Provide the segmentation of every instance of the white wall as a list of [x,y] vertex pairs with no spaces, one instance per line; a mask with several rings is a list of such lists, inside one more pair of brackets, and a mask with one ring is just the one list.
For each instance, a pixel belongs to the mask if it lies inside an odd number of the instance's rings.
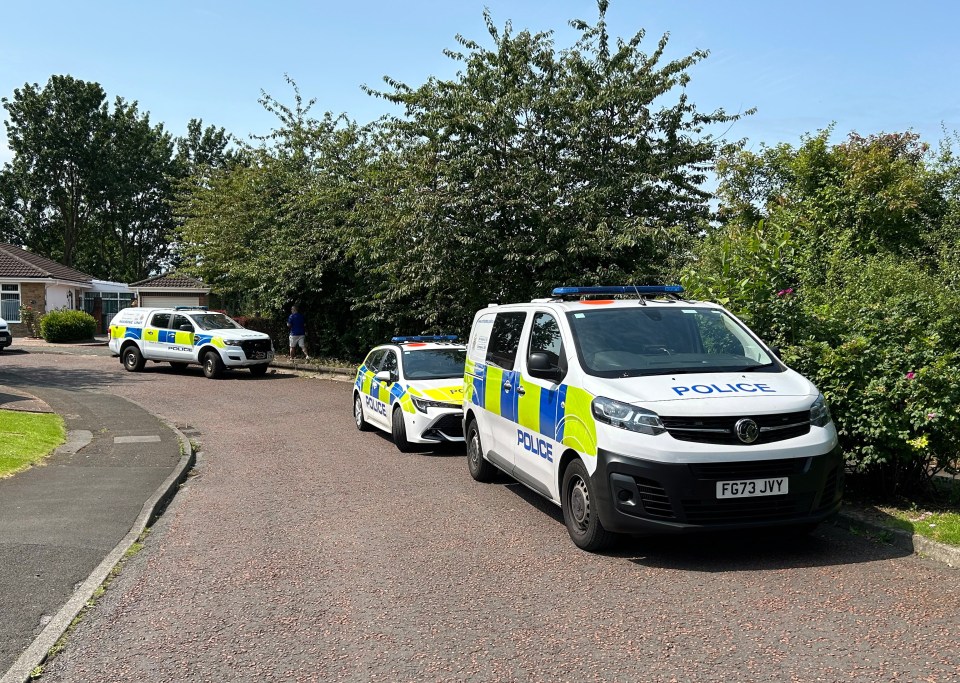
[[46,289],[46,310],[49,311],[65,307],[73,309],[77,307],[77,301],[72,301],[68,302],[67,292],[73,291],[74,288],[61,285],[48,285]]

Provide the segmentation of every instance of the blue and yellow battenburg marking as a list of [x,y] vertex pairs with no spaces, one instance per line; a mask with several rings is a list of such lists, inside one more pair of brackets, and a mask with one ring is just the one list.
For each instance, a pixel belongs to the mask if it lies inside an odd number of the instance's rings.
[[405,412],[414,413],[416,409],[412,400],[414,396],[442,402],[459,404],[462,400],[462,387],[459,385],[429,389],[422,389],[396,382],[388,387],[386,383],[377,381],[375,377],[375,373],[364,364],[359,367],[355,381],[355,385],[361,394],[371,397],[391,406],[397,402]]
[[111,326],[109,330],[112,339],[133,339],[151,342],[175,344],[183,346],[200,346],[206,344],[211,344],[219,348],[225,348],[226,346],[221,337],[208,334],[201,334],[176,330],[163,329],[151,327]]
[[[591,410],[592,395],[578,387],[562,384],[552,388],[546,388],[523,379],[518,371],[509,371],[490,365],[475,362],[468,359],[466,363],[464,392],[470,403],[502,417],[532,432],[537,433],[592,457],[597,454],[596,426]],[[520,386],[525,391],[522,395],[515,390]]]

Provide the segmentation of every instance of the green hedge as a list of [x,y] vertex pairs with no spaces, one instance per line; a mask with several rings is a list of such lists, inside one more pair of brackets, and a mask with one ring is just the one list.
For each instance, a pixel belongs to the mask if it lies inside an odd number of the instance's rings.
[[82,311],[70,310],[53,310],[42,317],[40,324],[40,334],[49,343],[89,340],[95,336],[96,322],[92,316]]

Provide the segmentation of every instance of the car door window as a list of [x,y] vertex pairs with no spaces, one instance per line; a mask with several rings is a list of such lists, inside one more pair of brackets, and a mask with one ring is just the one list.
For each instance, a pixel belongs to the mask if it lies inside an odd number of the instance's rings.
[[385,351],[383,350],[375,350],[370,353],[364,363],[367,370],[375,373],[384,355]]
[[387,351],[386,355],[379,369],[381,371],[389,371],[393,377],[398,375],[398,363],[396,354],[392,351]]
[[171,329],[180,331],[181,326],[188,325],[192,328],[192,324],[188,318],[182,315],[177,314],[173,316],[170,328]]
[[487,362],[507,370],[513,370],[526,316],[526,312],[506,312],[497,314],[493,326],[486,357]]
[[535,313],[532,325],[528,353],[528,361],[531,353],[546,353],[552,368],[562,368],[565,363],[561,360],[566,358],[559,325],[553,315],[543,312]]
[[171,315],[170,313],[155,313],[152,317],[149,325],[156,328],[165,329],[169,327]]

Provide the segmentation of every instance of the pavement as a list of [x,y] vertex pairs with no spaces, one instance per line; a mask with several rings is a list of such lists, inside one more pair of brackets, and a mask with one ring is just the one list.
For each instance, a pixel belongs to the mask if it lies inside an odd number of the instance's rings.
[[[42,464],[0,482],[0,582],[0,671],[7,670],[0,683],[21,683],[27,680],[104,580],[160,512],[186,476],[194,460],[193,448],[184,434],[131,401],[113,395],[40,384],[0,386],[0,408],[38,412],[56,412],[65,418],[69,440]],[[837,524],[877,535],[887,542],[954,567],[960,567],[960,549],[892,529],[851,506],[843,511]],[[83,344],[48,344],[42,340],[16,339],[11,352],[109,354],[105,339]],[[279,358],[273,365],[287,371],[350,381],[354,371]]]
[[0,671],[5,671],[0,683],[25,682],[119,561],[157,515],[188,472],[194,457],[192,446],[182,433],[132,402],[110,394],[61,388],[51,385],[0,385],[0,408],[61,414],[68,431],[67,442],[40,465],[0,481],[0,619]]

